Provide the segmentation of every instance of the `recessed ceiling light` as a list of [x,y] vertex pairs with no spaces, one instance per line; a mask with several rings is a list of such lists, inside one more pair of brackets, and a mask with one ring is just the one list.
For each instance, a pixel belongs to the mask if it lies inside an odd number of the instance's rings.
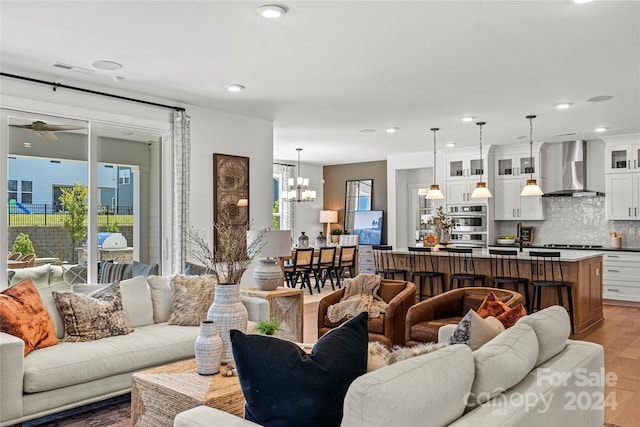
[[556,108],[559,109],[566,109],[568,108],[573,104],[569,103],[558,103],[557,105],[556,103]]
[[126,135],[127,136],[132,135],[135,133],[131,131],[122,131],[122,135]]
[[388,133],[393,134],[391,133],[395,133],[400,129],[397,127],[388,127],[384,130]]
[[277,5],[263,5],[257,9],[257,13],[263,17],[268,18],[278,18],[282,16],[287,13],[287,8],[283,6]]
[[597,127],[599,128],[595,128],[595,132],[604,132],[609,129],[607,128],[609,127]]
[[475,117],[473,116],[466,116],[461,119],[464,122],[473,122],[475,119]]
[[99,69],[113,71],[122,69],[123,67],[122,65],[118,63],[113,61],[103,60],[99,60],[92,63],[92,66]]
[[224,87],[230,92],[239,92],[245,89],[245,86],[237,84],[229,84]]
[[608,101],[614,98],[612,97],[614,96],[606,95],[602,95],[600,96],[595,96],[588,99],[587,101],[592,102],[601,102]]
[[121,76],[114,76],[112,81],[119,82],[125,79],[125,77]]
[[446,147],[455,147],[456,145],[455,143],[451,142],[450,142],[446,144]]
[[573,0],[574,3],[578,4],[582,4],[591,2],[593,0]]
[[31,148],[31,143],[29,142],[24,142],[23,144],[24,148]]
[[513,136],[512,139],[516,139],[518,140],[526,138],[526,135],[520,135],[518,136]]
[[373,133],[377,131],[374,129],[368,128],[364,128],[366,129],[362,129],[358,132],[363,133]]

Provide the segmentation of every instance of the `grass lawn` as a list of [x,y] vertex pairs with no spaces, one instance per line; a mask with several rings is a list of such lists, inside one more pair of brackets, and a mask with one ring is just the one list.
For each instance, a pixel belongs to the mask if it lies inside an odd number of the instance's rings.
[[[54,226],[58,227],[63,225],[64,221],[64,214],[9,214],[9,226]],[[98,227],[106,227],[107,225],[117,223],[119,225],[133,225],[133,215],[98,215]]]

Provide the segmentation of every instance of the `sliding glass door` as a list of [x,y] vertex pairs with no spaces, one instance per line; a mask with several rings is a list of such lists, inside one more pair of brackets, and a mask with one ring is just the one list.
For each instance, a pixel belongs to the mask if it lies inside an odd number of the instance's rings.
[[[0,197],[0,202],[6,207],[0,214],[7,250],[11,251],[15,239],[20,233],[27,234],[32,242],[37,255],[42,261],[74,264],[87,262],[88,280],[95,284],[97,280],[97,262],[101,260],[154,262],[161,263],[161,151],[162,134],[133,127],[82,121],[9,110],[3,110],[1,118],[3,143],[0,154],[6,161],[6,169],[0,179],[7,190]],[[100,233],[120,233],[126,242],[124,247],[111,248],[98,246],[103,237]],[[5,284],[6,260],[0,262],[0,280]]]

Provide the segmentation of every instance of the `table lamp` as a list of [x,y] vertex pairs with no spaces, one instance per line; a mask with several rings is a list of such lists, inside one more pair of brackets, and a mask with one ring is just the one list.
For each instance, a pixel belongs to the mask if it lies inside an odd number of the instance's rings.
[[325,236],[329,237],[330,233],[330,223],[338,223],[338,211],[332,210],[321,210],[319,214],[319,222],[326,224],[326,231]]
[[256,256],[265,258],[260,260],[253,273],[252,277],[258,289],[268,291],[274,290],[283,283],[284,274],[276,258],[291,255],[291,230],[270,230],[266,231],[263,239],[264,245]]

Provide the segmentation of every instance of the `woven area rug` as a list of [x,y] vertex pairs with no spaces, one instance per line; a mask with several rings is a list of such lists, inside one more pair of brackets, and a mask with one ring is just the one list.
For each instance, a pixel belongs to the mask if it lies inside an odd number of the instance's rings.
[[72,427],[131,427],[131,403],[130,394],[125,395],[81,407],[23,423],[23,427],[34,427],[38,426],[57,427],[61,426]]

